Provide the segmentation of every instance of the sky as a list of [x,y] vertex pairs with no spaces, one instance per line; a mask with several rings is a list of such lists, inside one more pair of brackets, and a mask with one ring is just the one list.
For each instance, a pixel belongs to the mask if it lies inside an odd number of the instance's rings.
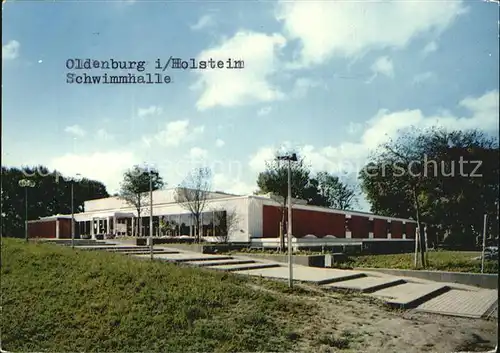
[[[323,170],[342,175],[346,182],[353,182],[371,151],[406,127],[442,126],[455,129],[477,128],[498,135],[499,113],[499,7],[495,2],[479,1],[246,1],[24,1],[8,0],[3,4],[2,69],[2,159],[5,166],[45,165],[67,175],[77,174],[103,182],[111,193],[117,192],[125,170],[138,163],[158,168],[168,187],[176,187],[194,167],[207,166],[212,169],[214,190],[245,195],[256,190],[256,177],[277,149],[294,149],[303,156],[314,172]],[[170,76],[170,84],[88,84],[68,83],[68,75],[128,75]],[[170,66],[164,70],[154,68],[157,59],[165,66],[170,58],[205,60],[244,60],[244,69],[175,69]],[[68,64],[68,59],[107,61],[144,61],[145,71],[130,70],[76,69]],[[361,196],[359,210],[370,210],[367,202]]]

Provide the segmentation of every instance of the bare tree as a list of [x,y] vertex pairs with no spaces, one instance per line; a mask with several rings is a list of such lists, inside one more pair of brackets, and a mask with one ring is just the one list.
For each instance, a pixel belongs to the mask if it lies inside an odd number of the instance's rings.
[[183,208],[190,212],[195,222],[195,233],[197,241],[200,241],[201,237],[200,231],[201,215],[206,207],[207,201],[210,195],[211,183],[211,172],[209,168],[202,167],[196,169],[191,172],[176,190],[175,195],[175,201]]
[[214,220],[215,226],[217,230],[215,236],[216,240],[221,243],[228,243],[230,236],[238,227],[240,217],[236,211],[232,210],[228,210],[221,208],[214,208]]

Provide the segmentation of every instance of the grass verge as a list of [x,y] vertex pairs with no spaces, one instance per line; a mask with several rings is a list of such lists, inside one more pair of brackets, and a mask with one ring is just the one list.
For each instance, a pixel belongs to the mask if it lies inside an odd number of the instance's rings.
[[[442,251],[430,251],[428,254],[428,266],[426,270],[481,273],[481,260],[473,260],[473,258],[482,255],[478,252]],[[377,255],[359,256],[349,257],[348,262],[336,264],[336,267],[343,268],[351,268],[355,267],[364,268],[381,268],[404,269],[414,269],[414,253],[407,253],[405,254]],[[498,274],[498,261],[485,261],[485,273]]]
[[285,299],[268,291],[257,290],[250,285],[252,279],[205,270],[186,268],[168,264],[137,259],[118,254],[89,252],[45,244],[27,244],[15,239],[3,239],[1,275],[2,311],[1,330],[2,348],[9,351],[168,351],[175,352],[206,351],[226,352],[233,351],[284,351],[292,349],[296,337],[294,331],[308,314],[309,305]]

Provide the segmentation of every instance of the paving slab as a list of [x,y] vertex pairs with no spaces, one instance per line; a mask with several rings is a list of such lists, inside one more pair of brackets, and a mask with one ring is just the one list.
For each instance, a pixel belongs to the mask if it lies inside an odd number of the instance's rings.
[[494,305],[498,303],[498,292],[495,290],[467,291],[461,290],[453,289],[425,302],[418,306],[415,310],[441,314],[446,315],[460,316],[474,318],[480,318],[488,314],[494,310]]
[[[120,252],[109,251],[109,252],[121,254],[126,255],[147,254],[149,254],[150,256],[151,252],[148,250],[129,250],[125,251],[118,251]],[[154,253],[152,254],[177,254],[177,252],[173,251],[156,250],[152,252]]]
[[427,284],[415,283],[406,283],[379,290],[369,295],[383,300],[388,304],[397,306],[403,308],[409,308],[414,307],[449,290],[449,287],[441,283],[431,283]]
[[249,263],[247,264],[240,264],[218,265],[213,265],[205,267],[206,268],[216,270],[226,271],[240,273],[238,272],[243,271],[255,269],[265,269],[269,268],[280,267],[280,264],[274,263]]
[[340,282],[336,282],[323,285],[323,287],[333,289],[346,290],[350,290],[359,291],[365,293],[370,293],[375,291],[405,283],[405,281],[399,278],[395,277],[390,278],[390,277],[385,278],[366,276],[367,277],[362,277]]
[[[341,270],[318,268],[295,265],[293,267],[293,279],[299,281],[312,282],[318,284],[332,283],[366,276],[362,272],[346,270]],[[242,271],[238,271],[238,273],[256,276],[260,276],[264,277],[273,278],[287,279],[289,275],[289,270],[287,265],[282,266],[262,269],[255,269]]]
[[[401,279],[409,283],[416,283],[427,284],[440,283],[449,287],[453,289],[458,289],[472,291],[480,291],[484,289],[476,286],[462,284],[458,283],[448,282],[438,282],[421,278],[389,274],[373,271],[366,271],[365,274],[372,276],[387,278],[392,278],[396,277]],[[358,269],[358,271],[362,271],[362,269]]]
[[224,260],[216,259],[208,259],[210,260],[200,261],[191,261],[187,262],[187,264],[200,267],[214,266],[229,265],[238,265],[256,263],[256,261],[249,260],[231,259]]
[[[223,260],[230,259],[230,257],[205,254],[195,253],[189,253],[177,252],[179,253],[161,254],[155,254],[155,258],[160,260],[180,262],[192,261],[215,260]],[[135,255],[141,257],[146,257],[150,256],[148,253],[143,255]]]
[[131,250],[140,249],[150,249],[147,247],[131,246],[107,245],[96,245],[94,246],[90,245],[87,245],[83,246],[75,246],[75,248],[85,250],[111,250],[115,251],[120,250],[126,250],[133,249]]

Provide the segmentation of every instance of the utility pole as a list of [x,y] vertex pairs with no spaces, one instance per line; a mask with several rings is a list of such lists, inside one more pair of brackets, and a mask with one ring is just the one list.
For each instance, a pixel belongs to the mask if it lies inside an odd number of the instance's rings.
[[291,200],[292,196],[291,185],[291,161],[298,161],[297,156],[294,152],[293,154],[282,156],[277,157],[278,160],[284,160],[288,161],[288,190],[287,194],[288,212],[287,236],[288,246],[288,256],[289,278],[289,287],[292,288],[293,286],[293,258],[292,235],[292,202]]
[[291,188],[291,158],[288,161],[288,225],[287,229],[288,237],[288,251],[289,273],[289,287],[292,288],[293,286],[293,258],[292,254],[293,250],[292,245],[292,208],[291,195],[292,197]]
[[80,181],[80,174],[76,174],[76,177],[72,178],[71,181],[71,245],[72,249],[74,249],[75,243],[75,228],[74,207],[74,184],[76,181]]
[[28,228],[28,188],[32,188],[35,187],[35,183],[32,181],[28,179],[23,179],[18,182],[19,186],[24,188],[25,190],[25,241],[27,242],[29,241]]
[[418,264],[418,243],[419,235],[420,231],[417,223],[417,227],[415,230],[415,244],[414,261],[414,267],[417,268]]
[[150,220],[149,224],[150,228],[149,230],[150,248],[150,252],[151,260],[153,260],[153,193],[152,174],[151,169],[149,169],[149,176],[150,206]]
[[484,214],[483,234],[482,247],[481,266],[481,273],[484,273],[484,262],[486,242],[487,224],[487,214]]

